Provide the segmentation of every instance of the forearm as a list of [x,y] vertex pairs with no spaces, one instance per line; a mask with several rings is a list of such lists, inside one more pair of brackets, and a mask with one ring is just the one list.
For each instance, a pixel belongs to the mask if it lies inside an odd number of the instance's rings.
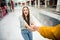
[[46,38],[53,39],[54,39],[53,34],[52,36],[52,31],[50,30],[53,30],[48,27],[40,27],[38,32],[44,37]]
[[30,27],[26,22],[25,27],[29,29],[30,29]]

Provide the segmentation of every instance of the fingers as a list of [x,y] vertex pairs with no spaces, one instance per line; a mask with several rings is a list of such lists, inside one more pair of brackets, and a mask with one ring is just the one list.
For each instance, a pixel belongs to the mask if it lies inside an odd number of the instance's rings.
[[30,31],[32,31],[33,33],[34,30],[31,26]]
[[39,27],[38,27],[34,25],[30,25],[32,31],[38,31]]
[[32,28],[36,31],[40,30],[39,29],[39,27],[35,26]]

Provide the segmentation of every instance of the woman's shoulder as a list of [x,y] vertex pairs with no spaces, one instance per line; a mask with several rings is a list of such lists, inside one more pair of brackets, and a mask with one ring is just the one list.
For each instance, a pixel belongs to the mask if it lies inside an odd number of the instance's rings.
[[30,19],[33,20],[33,17],[31,13],[30,15]]
[[21,21],[23,19],[22,15],[20,15],[19,18]]

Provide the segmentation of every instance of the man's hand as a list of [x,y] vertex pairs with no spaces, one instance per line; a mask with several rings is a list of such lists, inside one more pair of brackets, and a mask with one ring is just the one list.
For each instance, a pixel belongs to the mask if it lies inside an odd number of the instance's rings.
[[33,32],[34,30],[32,27],[28,28],[31,29],[29,30]]
[[34,27],[36,26],[34,25],[30,25],[31,29],[34,29],[31,31],[35,31]]
[[35,31],[39,31],[39,27],[38,26],[34,26],[33,28]]

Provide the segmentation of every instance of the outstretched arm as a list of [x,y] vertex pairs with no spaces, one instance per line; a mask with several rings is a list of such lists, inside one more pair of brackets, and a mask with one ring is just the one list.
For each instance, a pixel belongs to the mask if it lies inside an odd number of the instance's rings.
[[51,39],[55,39],[55,37],[52,31],[53,28],[54,30],[54,27],[49,27],[45,26],[39,27],[35,26],[34,29],[40,33],[43,37]]

